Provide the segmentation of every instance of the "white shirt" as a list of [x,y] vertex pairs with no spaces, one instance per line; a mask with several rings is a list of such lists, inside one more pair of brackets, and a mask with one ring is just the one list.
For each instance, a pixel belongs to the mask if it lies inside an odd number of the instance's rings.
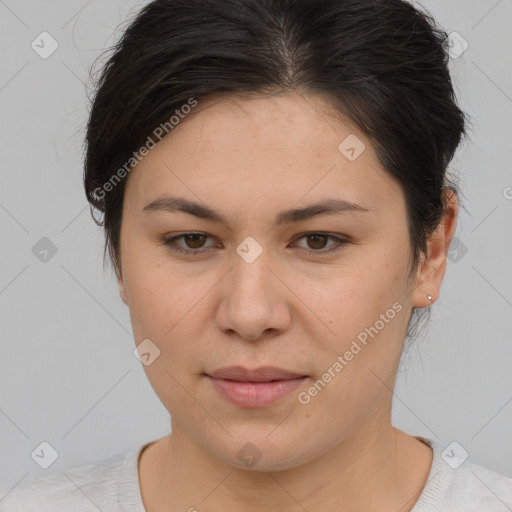
[[[138,460],[143,448],[151,443],[145,443],[137,448],[124,453],[117,454],[94,463],[77,466],[62,472],[57,472],[39,477],[34,481],[19,485],[10,491],[4,490],[0,494],[0,512],[99,512],[146,512],[142,501],[138,473]],[[415,436],[433,448],[433,460],[426,484],[411,512],[503,512],[512,511],[512,479],[466,460],[454,470],[457,461],[449,456],[441,457],[445,446],[428,438]],[[448,450],[448,455],[454,454]]]

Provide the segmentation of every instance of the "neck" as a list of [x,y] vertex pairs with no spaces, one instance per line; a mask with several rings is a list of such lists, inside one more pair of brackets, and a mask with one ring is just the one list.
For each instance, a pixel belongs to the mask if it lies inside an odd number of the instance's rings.
[[150,447],[144,463],[140,463],[142,496],[148,512],[176,510],[200,510],[205,507],[213,511],[230,511],[255,512],[263,509],[270,512],[290,512],[298,510],[398,510],[406,512],[411,510],[426,482],[432,459],[431,449],[419,441],[395,428],[389,423],[387,427],[370,425],[365,429],[359,429],[330,450],[305,464],[285,470],[267,472],[235,468],[222,462],[198,443],[177,425],[172,423],[172,435],[162,438]]

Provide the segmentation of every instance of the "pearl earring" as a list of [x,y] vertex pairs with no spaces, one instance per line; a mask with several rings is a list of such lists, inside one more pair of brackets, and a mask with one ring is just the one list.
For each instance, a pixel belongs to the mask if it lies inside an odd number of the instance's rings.
[[432,300],[432,296],[428,295],[428,299],[431,300]]

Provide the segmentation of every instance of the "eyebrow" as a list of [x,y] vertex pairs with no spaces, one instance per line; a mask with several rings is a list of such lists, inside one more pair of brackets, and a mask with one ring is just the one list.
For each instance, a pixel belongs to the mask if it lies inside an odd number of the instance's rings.
[[[294,208],[282,211],[276,216],[275,223],[277,225],[286,224],[303,221],[319,215],[351,213],[369,213],[374,211],[371,209],[359,204],[343,199],[326,199],[316,203],[310,204],[301,208]],[[229,225],[226,218],[219,212],[208,206],[188,200],[182,197],[161,197],[150,202],[143,208],[143,212],[165,211],[168,212],[183,212],[205,220],[222,223]]]

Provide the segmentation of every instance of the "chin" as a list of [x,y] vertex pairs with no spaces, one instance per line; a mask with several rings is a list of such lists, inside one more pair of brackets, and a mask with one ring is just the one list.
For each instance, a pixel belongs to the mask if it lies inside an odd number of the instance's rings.
[[217,445],[213,448],[210,444],[210,449],[214,455],[225,463],[238,469],[263,472],[288,470],[314,459],[317,451],[314,447],[310,447],[308,451],[301,451],[307,448],[299,441],[295,441],[290,436],[286,439],[282,436],[277,436],[273,439],[268,438],[269,430],[262,434],[237,436],[236,441],[230,438],[227,444],[222,447]]

